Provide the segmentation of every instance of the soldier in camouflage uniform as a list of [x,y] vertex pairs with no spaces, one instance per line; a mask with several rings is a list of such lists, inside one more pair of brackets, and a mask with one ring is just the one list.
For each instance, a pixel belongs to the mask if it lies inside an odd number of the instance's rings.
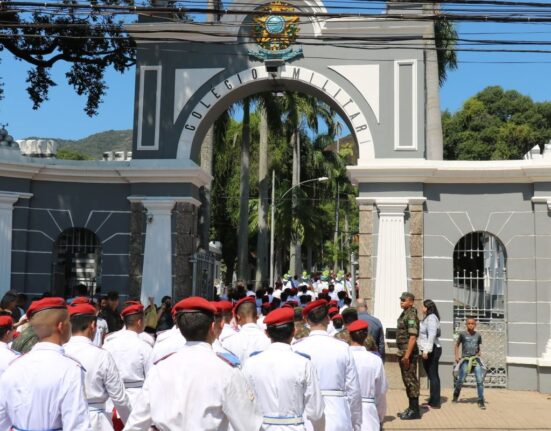
[[[342,314],[345,326],[346,327],[358,319],[358,314],[356,308],[349,307],[344,310]],[[378,354],[377,346],[373,337],[370,333],[364,341],[364,345],[367,350],[372,352]],[[346,328],[334,335],[337,338],[347,342],[350,346],[351,342],[350,334]]]
[[303,319],[302,312],[303,308],[299,307],[295,307],[294,310],[295,315],[294,316],[295,333],[294,337],[295,341],[309,336],[310,332]]
[[419,333],[419,320],[417,314],[417,310],[413,307],[414,299],[414,295],[408,292],[403,292],[400,298],[400,304],[403,311],[399,317],[397,323],[396,341],[398,350],[399,362],[401,372],[406,391],[409,401],[409,407],[403,412],[397,415],[403,420],[420,419],[419,400],[419,395],[420,387],[417,372],[418,349],[416,341]]

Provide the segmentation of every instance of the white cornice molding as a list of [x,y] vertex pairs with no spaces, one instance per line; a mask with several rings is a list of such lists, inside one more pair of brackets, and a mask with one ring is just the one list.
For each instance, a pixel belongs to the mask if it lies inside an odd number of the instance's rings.
[[542,203],[547,205],[549,211],[550,210],[551,212],[551,196],[535,196],[531,198],[532,203]]
[[141,196],[133,195],[126,198],[133,203],[142,203],[147,208],[161,207],[165,206],[170,205],[174,206],[175,203],[189,203],[197,207],[201,206],[201,202],[197,199],[192,197],[186,196]]
[[100,183],[126,184],[131,183],[190,183],[198,187],[209,185],[213,178],[194,163],[182,163],[176,160],[169,160],[139,160],[127,162],[95,162],[61,163],[57,161],[24,163],[25,161],[0,161],[0,177],[19,178],[41,181]]
[[363,165],[347,167],[347,173],[352,182],[356,184],[361,183],[392,182],[411,183],[415,182],[422,183],[522,183],[551,182],[551,160],[518,160],[496,161],[439,161],[419,159],[374,159]]
[[423,204],[428,199],[424,197],[357,197],[356,200],[359,205],[366,204],[376,204],[378,207],[383,206],[402,206],[406,207],[409,205]]

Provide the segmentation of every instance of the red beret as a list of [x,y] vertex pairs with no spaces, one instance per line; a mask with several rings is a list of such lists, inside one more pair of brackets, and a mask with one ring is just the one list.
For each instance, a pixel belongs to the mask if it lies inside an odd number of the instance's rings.
[[218,301],[218,305],[222,311],[223,312],[231,312],[233,308],[233,306],[232,302],[224,300],[220,301]]
[[136,300],[128,300],[124,302],[124,306],[137,305],[141,305],[141,302]]
[[220,305],[219,306],[219,301],[209,301],[210,303],[216,310],[215,314],[218,315],[222,313],[223,311]]
[[261,304],[261,308],[264,309],[270,309],[271,307],[271,303],[269,302],[265,302]]
[[326,307],[327,305],[327,301],[323,299],[318,299],[320,300],[313,301],[309,303],[304,307],[303,312],[303,316],[306,316],[313,310],[320,307]]
[[328,292],[330,291],[326,288],[322,289],[321,293],[324,294],[330,293]]
[[129,302],[133,303],[131,304],[126,306],[121,312],[121,317],[123,318],[132,315],[142,313],[144,310],[144,306],[140,303],[136,301],[127,301],[128,302],[124,304],[128,304]]
[[0,316],[0,327],[4,328],[5,327],[9,327],[13,326],[13,320],[11,316],[3,315],[4,316]]
[[96,308],[92,305],[88,303],[78,303],[80,304],[70,306],[68,309],[71,317],[79,315],[93,315],[95,316],[97,312]]
[[201,297],[191,297],[184,299],[175,304],[174,309],[176,313],[189,312],[200,312],[202,311],[214,314],[218,313],[217,312],[217,308],[207,300]]
[[348,332],[354,332],[356,331],[368,329],[368,323],[363,320],[359,319],[349,324],[347,328]]
[[248,296],[241,299],[234,305],[233,309],[233,313],[236,314],[239,308],[242,304],[247,302],[256,303],[255,297],[251,296]]
[[328,310],[328,314],[332,314],[334,312],[338,313],[339,311],[339,309],[338,308],[334,306],[330,306]]
[[294,287],[290,289],[292,295],[296,295],[298,293],[298,289]]
[[336,314],[330,319],[333,320],[338,319],[342,319],[342,315],[338,314]]
[[38,312],[50,309],[68,309],[64,299],[59,297],[47,297],[40,300],[33,301],[29,307],[26,314],[29,319],[33,317]]
[[84,296],[80,296],[73,299],[73,302],[72,300],[71,305],[88,304],[90,303],[90,298]]
[[337,306],[338,305],[338,301],[336,300],[332,300],[328,303],[333,306]]
[[283,307],[285,308],[280,308],[270,312],[265,318],[263,322],[266,326],[274,326],[281,325],[294,322],[294,309],[287,307]]

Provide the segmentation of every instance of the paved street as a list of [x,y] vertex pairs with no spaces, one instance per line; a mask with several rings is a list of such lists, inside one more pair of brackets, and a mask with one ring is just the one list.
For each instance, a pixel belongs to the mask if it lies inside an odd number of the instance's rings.
[[[395,389],[389,390],[388,399],[387,417],[384,426],[384,430],[403,430],[407,429],[426,430],[482,430],[486,431],[517,430],[551,430],[551,395],[525,391],[513,391],[501,389],[486,389],[486,410],[480,410],[476,403],[476,388],[463,388],[461,402],[452,405],[452,389],[446,389],[442,390],[443,400],[442,408],[438,410],[425,410],[421,420],[409,421],[402,421],[396,415],[397,411],[402,411],[407,405],[407,399],[403,390]],[[428,390],[422,390],[420,402],[425,402],[428,397]]]

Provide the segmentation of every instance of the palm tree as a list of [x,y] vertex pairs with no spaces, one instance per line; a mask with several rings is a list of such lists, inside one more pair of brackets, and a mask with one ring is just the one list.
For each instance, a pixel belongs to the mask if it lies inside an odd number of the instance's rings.
[[249,281],[248,262],[249,257],[248,242],[248,237],[249,233],[248,229],[249,221],[249,185],[250,151],[250,111],[251,99],[247,97],[243,101],[243,117],[241,143],[240,174],[240,194],[239,217],[238,240],[238,277],[240,280]]
[[[430,28],[427,37],[429,41],[429,46],[425,53],[426,57],[427,101],[426,113],[427,111],[427,140],[426,155],[427,159],[438,160],[443,159],[443,139],[439,92],[440,86],[445,82],[448,69],[452,70],[457,68],[457,59],[455,47],[457,36],[453,23],[447,20],[437,20]],[[439,10],[439,3],[434,4],[426,5],[424,10],[434,14]],[[434,46],[431,45],[434,40]]]

